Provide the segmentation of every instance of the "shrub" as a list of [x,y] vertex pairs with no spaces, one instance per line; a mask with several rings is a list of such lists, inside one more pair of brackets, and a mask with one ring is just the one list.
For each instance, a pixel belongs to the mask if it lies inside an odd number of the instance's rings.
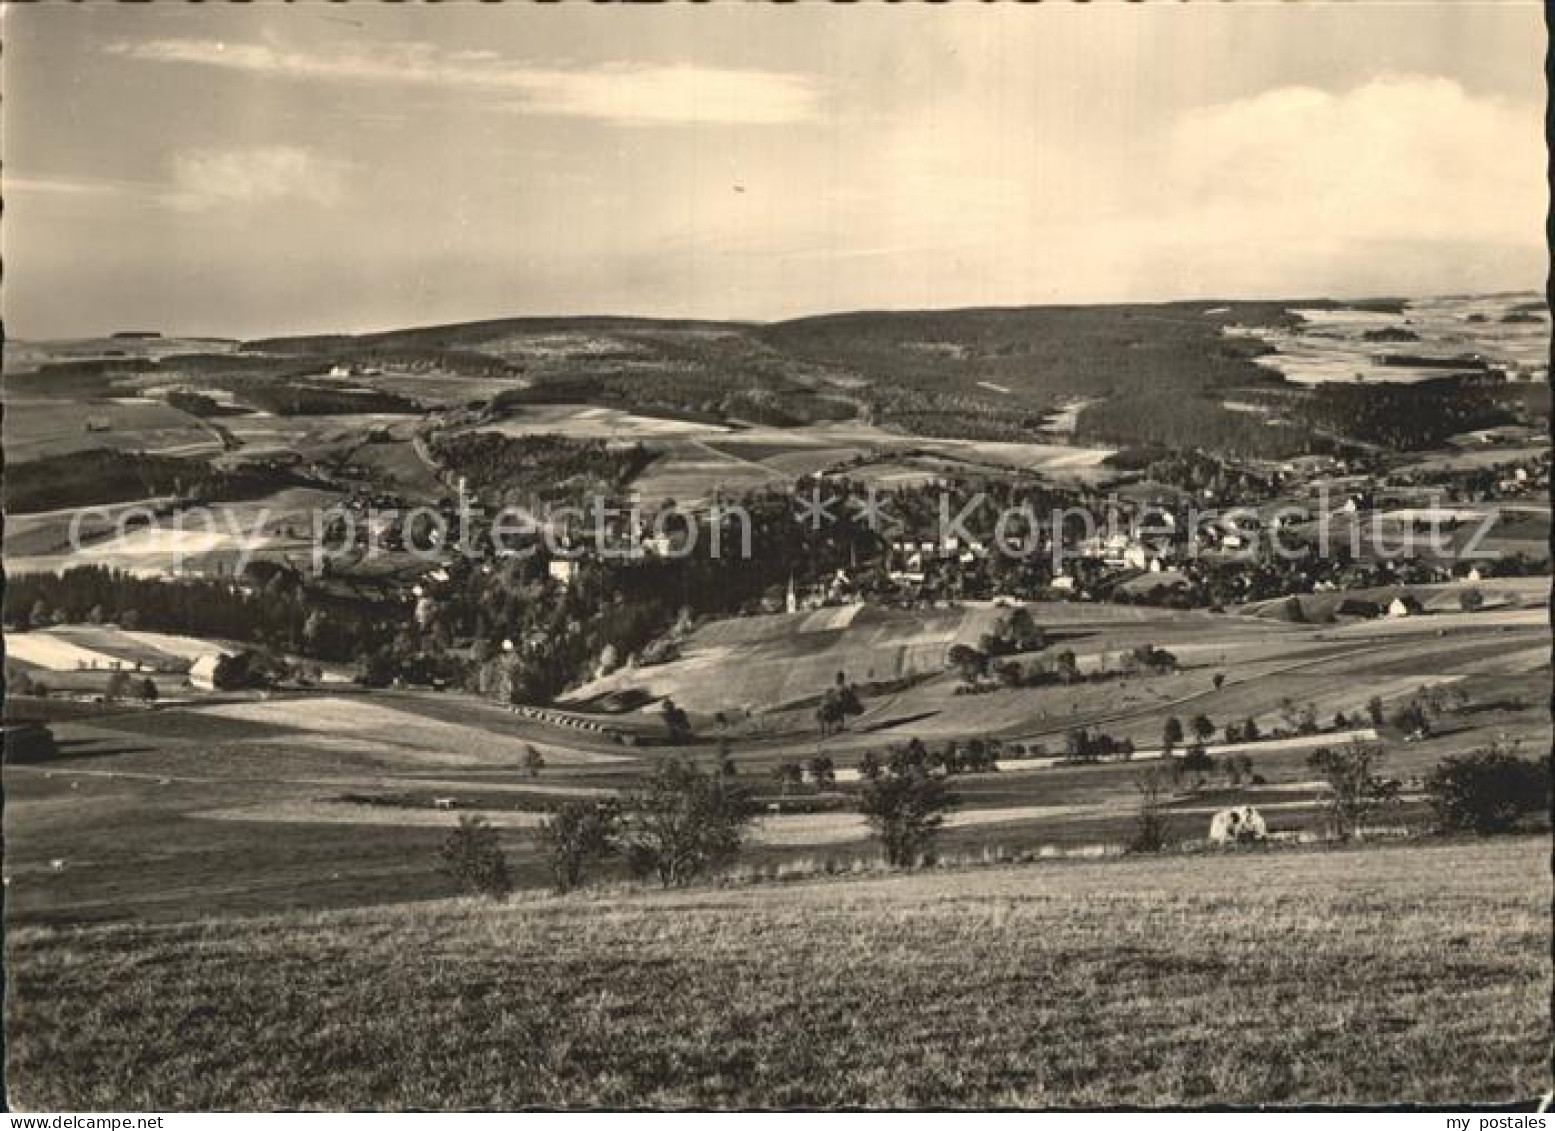
[[660,763],[646,790],[631,795],[625,803],[626,827],[623,839],[629,865],[637,875],[655,875],[664,887],[683,886],[694,879],[728,866],[738,856],[747,826],[754,815],[747,791],[720,776],[703,773],[688,761],[672,757]]
[[860,795],[860,809],[880,842],[888,864],[894,867],[909,867],[926,854],[943,823],[943,814],[958,802],[940,779],[930,774],[922,762],[914,764],[904,758],[894,759],[890,772],[869,781]]
[[1379,809],[1397,802],[1400,785],[1397,781],[1381,778],[1374,771],[1382,756],[1382,748],[1376,744],[1354,741],[1342,748],[1315,750],[1307,759],[1308,766],[1318,772],[1331,788],[1326,807],[1330,828],[1340,840],[1348,839],[1356,834],[1364,822]]
[[1545,809],[1549,799],[1550,771],[1548,762],[1517,757],[1515,745],[1497,741],[1487,748],[1443,760],[1426,779],[1426,790],[1441,827],[1453,831],[1470,831],[1482,836],[1510,832],[1525,815]]
[[1215,760],[1207,751],[1202,743],[1197,741],[1190,745],[1181,760],[1183,770],[1201,772],[1212,772],[1215,768]]
[[1165,784],[1160,773],[1152,771],[1136,778],[1135,785],[1140,795],[1140,807],[1136,816],[1134,833],[1128,847],[1129,851],[1135,853],[1159,853],[1166,845],[1166,822],[1161,805],[1162,796],[1165,792]]
[[538,841],[550,868],[554,888],[560,895],[572,890],[581,884],[585,867],[589,862],[606,858],[615,851],[620,809],[615,802],[569,801],[560,806],[539,828]]
[[501,848],[496,831],[484,818],[476,815],[461,815],[458,825],[440,848],[441,870],[455,882],[461,891],[498,900],[505,898],[512,891],[506,858]]

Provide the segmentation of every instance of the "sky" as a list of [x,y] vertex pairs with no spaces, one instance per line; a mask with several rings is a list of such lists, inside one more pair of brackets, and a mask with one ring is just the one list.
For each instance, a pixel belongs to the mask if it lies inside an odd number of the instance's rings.
[[508,315],[602,313],[766,320],[839,310],[1251,297],[1399,295],[1541,288],[1546,273],[1543,18],[1537,3],[1373,3],[1331,4],[943,6],[699,5],[4,5],[2,313],[15,338],[69,337],[130,329],[231,336],[383,328]]

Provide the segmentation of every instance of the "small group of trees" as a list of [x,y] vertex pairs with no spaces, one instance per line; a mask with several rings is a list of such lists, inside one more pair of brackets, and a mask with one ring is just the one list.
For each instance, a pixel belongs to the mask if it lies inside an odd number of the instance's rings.
[[[563,894],[583,884],[591,868],[613,859],[622,859],[635,877],[656,879],[665,887],[683,886],[727,867],[738,857],[755,810],[746,791],[720,774],[703,772],[686,759],[670,758],[662,761],[643,788],[620,799],[579,800],[562,803],[539,827],[537,839],[555,891]],[[510,873],[496,832],[482,816],[464,815],[439,850],[442,870],[466,893],[502,899],[511,891]]]
[[1393,807],[1398,803],[1402,785],[1398,780],[1381,776],[1377,771],[1383,757],[1382,746],[1356,739],[1343,747],[1315,749],[1307,758],[1307,765],[1325,781],[1330,791],[1325,803],[1325,814],[1331,833],[1340,840],[1351,839],[1382,810]]
[[835,782],[836,774],[834,760],[828,755],[820,753],[806,761],[786,760],[773,767],[772,776],[785,794],[793,787],[798,787],[808,780],[819,790]]
[[1232,722],[1225,724],[1224,731],[1225,741],[1229,744],[1256,742],[1262,737],[1262,733],[1255,719],[1250,717],[1240,723]]
[[920,742],[914,740],[906,746],[891,751],[889,759],[867,781],[860,795],[859,811],[866,819],[881,847],[888,866],[899,868],[912,867],[929,859],[933,843],[943,825],[945,814],[959,802],[932,765],[930,758]]
[[845,729],[847,717],[863,713],[863,705],[856,687],[847,682],[845,673],[838,671],[832,687],[828,688],[816,710],[816,717],[822,738]]
[[888,748],[886,760],[873,751],[868,751],[861,757],[858,768],[861,778],[874,781],[884,775],[922,766],[925,771],[945,776],[963,773],[996,772],[1000,747],[997,741],[975,737],[963,745],[952,740],[941,747],[932,750],[918,738],[912,738],[905,746]]
[[660,706],[661,716],[664,722],[668,738],[671,744],[682,744],[690,741],[694,737],[688,714],[671,699],[667,697]]
[[1463,755],[1450,757],[1441,762],[1425,780],[1426,794],[1443,830],[1471,832],[1482,836],[1511,832],[1527,817],[1546,810],[1550,802],[1550,761],[1520,758],[1517,743],[1498,738],[1485,748]]
[[1094,762],[1105,757],[1130,756],[1135,752],[1132,740],[1126,737],[1120,739],[1108,734],[1083,727],[1078,727],[1067,731],[1065,742],[1065,757],[1067,761],[1079,763]]
[[288,665],[278,658],[261,651],[246,649],[235,653],[223,655],[216,661],[212,674],[212,684],[215,689],[224,691],[269,688],[291,675]]

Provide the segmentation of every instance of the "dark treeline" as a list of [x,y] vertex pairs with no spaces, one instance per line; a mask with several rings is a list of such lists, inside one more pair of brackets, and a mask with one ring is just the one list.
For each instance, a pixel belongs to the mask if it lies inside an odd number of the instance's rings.
[[1279,457],[1332,451],[1334,443],[1308,428],[1273,421],[1261,415],[1231,410],[1212,397],[1185,395],[1179,391],[1163,390],[1107,400],[1086,406],[1079,415],[1077,434],[1083,438],[1129,445],[1160,445],[1174,449],[1199,449],[1238,456]]
[[466,477],[477,493],[505,503],[537,498],[552,501],[578,497],[590,492],[611,493],[630,482],[653,458],[640,444],[616,448],[601,440],[575,440],[552,435],[510,436],[495,432],[474,432],[436,438],[431,445],[434,457],[449,473]]
[[348,662],[393,636],[399,626],[393,609],[328,596],[303,588],[292,575],[276,572],[269,583],[249,592],[223,581],[188,580],[175,585],[97,566],[81,566],[59,574],[25,574],[9,579],[4,604],[6,626],[33,628],[59,623],[107,622],[138,629],[238,641],[335,662]]
[[228,501],[257,498],[299,482],[290,472],[270,465],[248,465],[219,470],[203,460],[104,450],[93,450],[37,459],[7,467],[4,479],[4,498],[7,509],[20,513],[117,502],[167,495],[202,501]]
[[1302,415],[1318,427],[1359,440],[1398,450],[1411,450],[1441,446],[1452,434],[1510,423],[1511,415],[1497,403],[1493,390],[1449,378],[1407,384],[1391,383],[1330,383],[1318,386],[1301,406]]
[[285,416],[342,415],[365,413],[394,413],[417,414],[422,410],[415,402],[385,391],[346,389],[286,382],[245,385],[237,392],[240,399],[254,408]]

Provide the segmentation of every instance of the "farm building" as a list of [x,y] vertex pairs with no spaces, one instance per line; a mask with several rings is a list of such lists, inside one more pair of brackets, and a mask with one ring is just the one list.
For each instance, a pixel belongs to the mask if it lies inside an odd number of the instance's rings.
[[214,690],[214,677],[217,665],[222,657],[218,654],[203,655],[196,659],[189,670],[189,679],[192,686],[205,690]]
[[1423,607],[1420,601],[1412,595],[1404,594],[1394,598],[1389,604],[1387,610],[1387,617],[1396,618],[1418,615],[1423,612]]

